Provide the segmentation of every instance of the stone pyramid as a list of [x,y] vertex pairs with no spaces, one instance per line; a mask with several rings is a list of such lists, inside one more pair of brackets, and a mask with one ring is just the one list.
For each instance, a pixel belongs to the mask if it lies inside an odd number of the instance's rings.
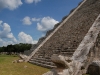
[[[45,67],[49,68],[53,68],[57,66],[51,61],[51,57],[53,54],[57,55],[61,55],[65,57],[69,57],[73,59],[74,60],[79,60],[81,62],[85,60],[86,60],[85,56],[93,55],[94,59],[92,60],[96,59],[96,57],[100,56],[98,53],[100,53],[100,51],[96,51],[94,47],[100,45],[97,43],[100,43],[98,40],[100,39],[100,32],[99,34],[100,29],[98,28],[100,28],[98,24],[99,24],[100,20],[99,16],[100,12],[100,0],[83,0],[76,8],[72,10],[70,14],[68,16],[64,17],[62,21],[56,25],[55,26],[51,31],[48,31],[45,37],[41,38],[42,40],[42,41],[40,40],[39,42],[29,55],[26,60],[27,61],[34,64]],[[97,29],[95,28],[93,27],[97,27]],[[98,47],[97,48],[98,50]]]

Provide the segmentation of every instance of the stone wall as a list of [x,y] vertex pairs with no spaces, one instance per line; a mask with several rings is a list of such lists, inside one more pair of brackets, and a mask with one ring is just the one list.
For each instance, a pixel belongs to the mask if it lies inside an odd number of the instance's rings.
[[[79,46],[80,42],[81,42],[95,20],[100,13],[100,0],[86,0],[86,1],[71,17],[55,32],[55,34],[53,34],[51,38],[46,41],[39,49],[35,54],[30,60],[31,64],[33,61],[31,60],[36,59],[36,63],[43,64],[47,64],[47,61],[44,61],[44,63],[38,63],[41,61],[38,61],[38,57],[39,58],[43,59],[41,60],[48,59],[49,62],[50,60],[50,56],[51,58],[52,54],[58,54],[70,57],[71,56],[72,56],[78,46]],[[50,65],[52,65],[51,63]]]
[[86,34],[84,38],[74,53],[72,57],[65,56],[59,55],[53,55],[51,58],[52,61],[56,64],[57,68],[54,69],[57,74],[54,74],[54,71],[50,71],[42,75],[67,75],[65,74],[70,75],[82,75],[86,73],[90,75],[95,75],[93,74],[99,75],[100,73],[100,49],[99,51],[100,45],[100,14],[96,19],[94,23],[92,25],[87,34]]

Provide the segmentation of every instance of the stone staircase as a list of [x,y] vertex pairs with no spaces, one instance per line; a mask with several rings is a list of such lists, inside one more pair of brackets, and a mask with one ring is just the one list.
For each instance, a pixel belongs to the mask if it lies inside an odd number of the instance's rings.
[[69,15],[69,16],[61,22],[59,26],[57,26],[53,32],[52,30],[52,33],[48,35],[47,36],[41,44],[39,44],[39,45],[29,56],[28,61],[31,63],[41,66],[49,68],[52,68],[56,66],[51,62],[50,57],[54,54],[63,55],[69,57],[71,57],[81,42],[88,31],[94,22],[97,17],[100,13],[100,0],[85,0],[70,14]]
[[55,64],[50,61],[50,58],[45,58],[39,57],[41,58],[32,57],[29,62],[40,66],[48,68],[53,68],[57,66],[53,65]]

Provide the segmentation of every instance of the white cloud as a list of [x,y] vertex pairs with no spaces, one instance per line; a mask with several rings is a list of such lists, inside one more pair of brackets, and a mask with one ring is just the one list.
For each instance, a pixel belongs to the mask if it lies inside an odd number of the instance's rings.
[[2,46],[6,46],[6,42],[4,41],[0,38],[0,48]]
[[2,23],[4,22],[0,20],[0,46],[6,46],[10,44],[24,43],[29,43],[34,44],[38,42],[36,40],[32,40],[34,39],[29,35],[23,32],[20,32],[18,35],[18,40],[16,39],[11,31],[10,25],[6,23]]
[[27,17],[24,17],[22,21],[24,25],[31,25],[33,21],[34,22],[37,22],[41,20],[41,18],[30,18],[29,16],[25,16]]
[[17,8],[24,3],[21,2],[21,0],[0,0],[0,8],[6,8],[12,10],[13,10]]
[[32,18],[32,21],[36,22],[34,21],[40,21],[40,18]]
[[4,22],[0,20],[0,25]]
[[16,44],[12,41],[6,40],[2,40],[0,37],[0,47],[5,46],[12,44]]
[[8,23],[3,23],[3,21],[0,21],[1,22],[0,25],[0,46],[5,46],[9,44],[13,44],[18,42],[17,41],[12,32],[11,31],[10,25],[6,24]]
[[18,36],[19,40],[19,44],[20,42],[23,43],[30,43],[34,44],[38,42],[36,40],[32,40],[34,39],[29,35],[23,32],[20,32]]
[[8,32],[7,33],[11,31],[11,30],[10,26],[6,23],[5,24],[4,22],[3,27],[4,32]]
[[37,3],[41,1],[42,0],[25,0],[25,2],[29,4],[35,2],[33,3]]
[[9,25],[7,23],[3,23],[3,25],[1,25],[2,29],[1,27],[0,34],[0,38],[5,38],[10,39],[14,42],[18,42],[17,41],[13,35],[13,33],[11,33],[11,29]]
[[26,16],[22,21],[24,25],[31,25],[32,24],[31,20],[29,16]]
[[[30,43],[34,44],[37,43],[37,40],[35,40],[31,37],[33,36],[30,36],[30,35],[23,32],[20,32],[18,35],[18,39],[16,39],[11,31],[10,25],[6,23],[4,23],[4,22],[0,20],[0,46],[5,46],[10,44],[23,43]],[[31,18],[27,16],[22,20],[23,22],[23,24],[29,25],[33,23],[31,22],[38,22],[37,25],[37,29],[40,31],[45,32],[53,28],[56,23],[57,23],[59,22],[54,19],[50,17],[38,18]]]
[[49,30],[53,28],[56,23],[57,23],[59,22],[54,19],[50,17],[46,17],[42,18],[42,19],[40,23],[37,23],[37,29],[40,31],[44,32]]

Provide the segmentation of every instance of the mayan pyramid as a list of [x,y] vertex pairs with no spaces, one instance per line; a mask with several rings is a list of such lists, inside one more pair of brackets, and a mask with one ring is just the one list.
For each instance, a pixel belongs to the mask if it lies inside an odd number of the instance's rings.
[[[68,16],[64,17],[62,21],[56,25],[55,25],[54,29],[51,29],[53,30],[47,32],[47,35],[45,37],[41,38],[42,40],[42,41],[40,40],[38,44],[37,46],[36,44],[35,48],[33,47],[31,48],[31,52],[28,57],[26,61],[27,61],[34,64],[45,67],[50,68],[51,68],[55,67],[54,63],[51,60],[51,56],[54,54],[62,55],[68,57],[74,57],[72,56],[76,53],[77,55],[77,49],[80,45],[80,44],[90,29],[93,25],[100,13],[100,0],[83,0],[75,9],[71,11],[71,12]],[[98,36],[99,37],[100,37],[99,33]],[[96,40],[100,40],[100,38],[98,39]],[[91,36],[92,38],[92,35]]]

